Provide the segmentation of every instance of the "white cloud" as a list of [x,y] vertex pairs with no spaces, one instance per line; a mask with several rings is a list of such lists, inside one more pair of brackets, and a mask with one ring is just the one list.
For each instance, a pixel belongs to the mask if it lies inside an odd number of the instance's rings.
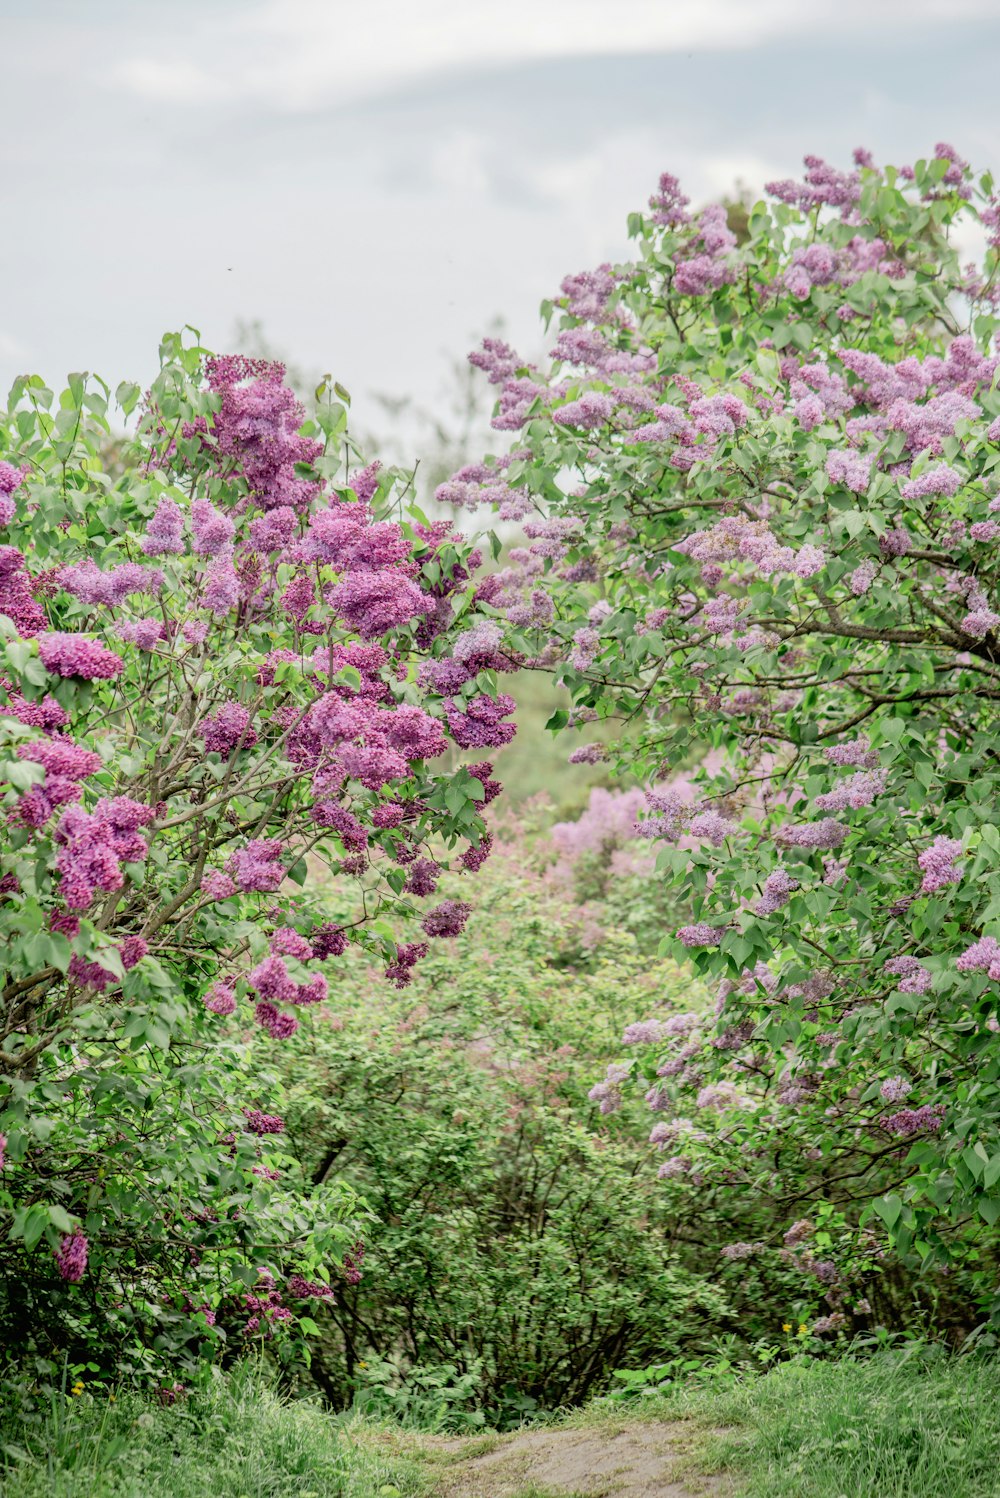
[[148,99],[176,102],[211,102],[238,98],[292,113],[381,94],[440,72],[486,68],[563,57],[749,48],[776,41],[842,35],[853,27],[872,28],[995,17],[995,0],[751,0],[631,0],[612,8],[606,0],[505,0],[500,7],[479,0],[260,0],[225,19],[206,7],[173,56],[159,43],[156,55],[131,57],[110,71],[111,81]]

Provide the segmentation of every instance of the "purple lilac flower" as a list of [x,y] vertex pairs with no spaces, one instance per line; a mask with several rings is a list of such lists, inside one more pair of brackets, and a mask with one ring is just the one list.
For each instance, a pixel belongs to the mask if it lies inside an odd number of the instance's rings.
[[814,804],[819,810],[840,811],[848,809],[859,809],[870,805],[874,799],[885,791],[887,783],[887,772],[883,770],[861,772],[845,779],[832,791],[818,796],[814,800]]
[[837,851],[848,836],[848,828],[830,818],[825,818],[816,822],[799,824],[786,824],[775,831],[774,840],[780,847]]
[[959,972],[986,971],[991,979],[996,980],[1000,979],[1000,943],[993,936],[984,936],[965,950],[957,959],[956,966]]
[[223,758],[229,758],[238,749],[248,750],[257,743],[257,733],[250,725],[250,715],[247,709],[238,703],[232,702],[221,705],[214,714],[203,720],[201,727],[206,751],[219,753]]
[[827,459],[826,468],[827,474],[834,483],[839,483],[856,494],[865,494],[870,483],[872,459],[852,450],[830,452]]
[[272,1002],[263,1000],[255,1005],[255,1018],[258,1024],[274,1039],[282,1040],[290,1038],[299,1029],[299,1021],[294,1015],[281,1011]]
[[472,909],[471,903],[452,900],[446,900],[425,915],[421,922],[422,929],[428,936],[440,938],[454,938],[461,934],[465,927]]
[[914,957],[905,955],[887,961],[884,965],[887,972],[897,976],[901,979],[898,985],[900,991],[910,993],[923,993],[929,990],[933,981],[932,974]]
[[868,738],[862,734],[857,739],[840,743],[826,748],[823,753],[830,763],[843,767],[853,766],[865,769],[871,769],[877,766],[879,761],[878,753],[871,750]]
[[221,901],[233,895],[236,889],[234,880],[220,870],[209,870],[203,876],[200,886],[201,891],[213,901]]
[[932,893],[947,885],[959,883],[963,873],[956,866],[956,861],[962,854],[962,845],[960,841],[939,836],[934,839],[930,847],[919,855],[917,862],[924,876],[921,885],[921,892]]
[[284,1120],[279,1116],[266,1114],[257,1109],[244,1109],[245,1125],[246,1130],[259,1136],[280,1134],[284,1132],[285,1128]]
[[239,602],[239,580],[233,564],[232,557],[228,550],[214,555],[206,571],[201,601],[201,606],[214,614],[216,618],[224,618]]
[[300,961],[309,961],[313,956],[313,950],[308,940],[292,927],[283,927],[274,931],[269,940],[271,953],[278,956],[289,956]]
[[636,1022],[627,1027],[622,1037],[622,1043],[627,1045],[636,1044],[648,1044],[656,1042],[663,1038],[664,1030],[663,1022],[655,1018]]
[[79,634],[56,632],[49,632],[38,635],[39,655],[45,668],[54,675],[92,680],[111,679],[125,670],[122,658],[99,643]]
[[140,544],[143,552],[150,557],[184,553],[185,547],[183,535],[184,520],[183,513],[177,503],[168,497],[164,497],[159,500],[156,512],[148,524]]
[[934,1133],[940,1131],[946,1109],[943,1104],[922,1105],[916,1109],[904,1109],[899,1112],[880,1119],[881,1127],[887,1132],[902,1138],[909,1138],[921,1133]]
[[848,580],[851,592],[856,596],[862,596],[868,592],[877,573],[877,565],[874,561],[866,560],[855,569]]
[[88,604],[103,604],[117,608],[130,596],[138,594],[156,595],[163,589],[164,573],[158,568],[149,568],[136,563],[126,563],[103,573],[92,560],[88,559],[82,563],[61,568],[58,574],[59,585],[67,592]]
[[888,1079],[881,1084],[880,1095],[885,1101],[894,1103],[902,1101],[912,1090],[912,1082],[907,1078],[899,1076]]
[[197,497],[193,502],[191,512],[195,554],[204,557],[214,557],[229,549],[235,533],[235,526],[230,518],[218,510],[208,501]]
[[952,497],[963,482],[960,474],[945,464],[940,464],[923,472],[920,476],[907,482],[903,487],[901,492],[904,498],[912,499],[940,495]]
[[236,1010],[237,1005],[234,986],[220,981],[215,983],[204,1000],[206,1010],[223,1017],[230,1015]]
[[764,917],[772,915],[785,906],[792,892],[799,888],[799,881],[792,879],[784,868],[778,868],[768,875],[764,883],[762,894],[754,906],[755,913]]
[[82,1230],[76,1229],[73,1233],[63,1237],[59,1249],[55,1251],[54,1256],[60,1277],[67,1283],[77,1283],[82,1279],[87,1269],[88,1257],[88,1241]]
[[278,840],[252,839],[241,849],[235,850],[226,867],[241,891],[273,892],[278,889],[286,872],[280,861],[285,846]]
[[741,830],[738,824],[724,817],[713,809],[694,816],[689,825],[688,830],[691,836],[704,838],[716,847],[720,847],[728,837],[738,836]]
[[694,924],[681,927],[676,934],[681,944],[688,948],[709,947],[714,947],[719,945],[726,928],[713,926],[706,922],[699,922]]

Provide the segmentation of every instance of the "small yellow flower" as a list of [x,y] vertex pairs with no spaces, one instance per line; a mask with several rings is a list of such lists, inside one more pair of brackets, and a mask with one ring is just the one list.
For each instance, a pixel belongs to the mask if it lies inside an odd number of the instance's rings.
[[81,1394],[84,1390],[84,1385],[82,1381],[78,1380],[73,1384],[71,1391],[71,1395],[75,1397]]
[[807,1325],[803,1323],[799,1325],[798,1334],[800,1337],[808,1335],[808,1329]]
[[359,1368],[363,1369],[367,1367],[366,1361],[361,1360],[363,1361],[359,1361],[358,1366]]
[[791,1332],[792,1328],[792,1323],[782,1323],[782,1330],[786,1333]]

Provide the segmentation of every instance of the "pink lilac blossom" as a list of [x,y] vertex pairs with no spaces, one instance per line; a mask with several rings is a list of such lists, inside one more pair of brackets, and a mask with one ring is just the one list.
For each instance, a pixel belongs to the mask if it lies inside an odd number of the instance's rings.
[[401,989],[409,985],[413,977],[413,970],[417,962],[427,955],[429,949],[426,943],[402,943],[397,945],[395,960],[389,964],[385,970],[385,976],[391,980],[397,988]]
[[1000,623],[1000,616],[987,608],[978,608],[965,615],[961,622],[961,628],[964,633],[976,638],[981,638],[995,629]]
[[604,1115],[612,1114],[620,1110],[623,1100],[621,1085],[631,1072],[632,1062],[627,1063],[612,1063],[608,1065],[605,1080],[594,1085],[588,1093],[588,1099],[599,1104],[600,1112]]
[[230,857],[226,867],[241,891],[276,892],[286,874],[280,860],[285,846],[278,840],[252,839],[242,848],[235,851]]
[[203,876],[200,886],[201,891],[213,901],[221,901],[233,895],[236,889],[234,880],[220,870],[209,870]]
[[471,904],[453,900],[446,900],[425,915],[420,923],[423,930],[428,936],[439,938],[453,938],[459,936],[464,929],[472,910]]
[[926,470],[916,478],[911,480],[904,485],[901,491],[903,498],[912,499],[940,495],[953,496],[962,483],[961,475],[948,466],[943,464]]
[[956,966],[959,972],[986,971],[992,980],[1000,980],[1000,943],[993,936],[984,936],[967,948],[957,959]]
[[721,847],[727,838],[741,835],[741,830],[738,824],[715,811],[711,810],[694,816],[689,824],[688,831],[691,836],[705,839],[716,847]]
[[636,1022],[627,1027],[622,1037],[622,1043],[627,1045],[638,1044],[649,1044],[662,1040],[664,1033],[663,1022],[655,1018]]
[[871,750],[868,738],[861,734],[857,739],[843,742],[827,747],[824,751],[825,758],[831,763],[843,767],[853,766],[865,769],[871,769],[878,765],[879,759],[878,753]]
[[755,913],[763,917],[772,915],[785,906],[792,893],[799,888],[799,881],[792,879],[784,869],[778,868],[768,875],[764,883],[762,894],[754,906]]
[[257,1109],[243,1109],[245,1120],[244,1129],[259,1136],[279,1134],[285,1132],[285,1124],[283,1119],[276,1115],[269,1115]]
[[292,927],[282,927],[273,932],[269,940],[270,953],[279,956],[289,956],[300,961],[309,961],[313,956],[313,950],[308,940]]
[[899,1075],[883,1082],[880,1087],[880,1095],[885,1101],[893,1103],[902,1101],[912,1090],[912,1081]]
[[250,489],[264,510],[286,506],[296,509],[306,508],[318,491],[319,485],[297,474],[296,466],[312,464],[322,453],[322,443],[299,434],[306,413],[292,391],[284,383],[285,369],[280,363],[234,355],[206,359],[206,372],[212,389],[222,395],[221,407],[212,419],[212,435],[219,455],[236,460]]
[[6,526],[14,519],[16,512],[16,504],[12,497],[13,493],[24,481],[28,473],[27,469],[18,470],[5,460],[0,462],[0,526]]
[[38,636],[39,655],[47,671],[54,675],[92,680],[111,679],[120,674],[125,667],[122,658],[99,643],[82,635],[59,632],[47,632]]
[[921,893],[932,893],[947,885],[959,883],[963,873],[956,866],[956,861],[962,854],[962,845],[960,841],[939,836],[935,838],[931,846],[918,856],[917,862],[924,876],[921,885]]
[[922,1105],[916,1109],[904,1109],[897,1113],[885,1117],[880,1120],[881,1127],[887,1132],[903,1138],[909,1138],[921,1133],[934,1133],[940,1131],[946,1110],[944,1104]]
[[457,745],[462,749],[499,748],[511,742],[516,732],[516,726],[501,721],[515,710],[515,701],[509,695],[501,693],[494,699],[481,694],[463,704],[463,712],[453,700],[446,702],[449,729]]
[[138,594],[156,595],[163,589],[164,573],[158,568],[149,568],[136,563],[126,563],[103,573],[91,559],[82,563],[61,568],[58,573],[59,585],[67,592],[87,604],[103,604],[117,608],[130,596]]
[[862,596],[868,592],[877,574],[878,568],[876,563],[871,560],[865,560],[855,569],[848,580],[848,584],[851,592],[858,597]]
[[905,955],[894,959],[887,960],[884,965],[885,971],[901,978],[898,987],[901,992],[920,994],[928,991],[932,985],[933,979],[932,974],[914,957]]
[[116,636],[125,643],[132,644],[141,650],[152,651],[165,639],[164,623],[159,619],[152,617],[146,617],[136,620],[119,621],[115,627]]
[[201,606],[213,613],[217,619],[223,618],[239,603],[240,591],[239,581],[229,550],[214,555],[205,574]]
[[247,709],[240,704],[233,702],[222,704],[215,714],[206,718],[201,725],[206,751],[218,753],[224,758],[229,758],[237,749],[248,750],[257,743],[257,733],[250,725],[250,715]]
[[78,1228],[72,1233],[63,1237],[59,1249],[53,1252],[60,1277],[67,1283],[78,1283],[83,1277],[87,1269],[89,1242],[82,1230]]
[[852,450],[831,452],[828,456],[826,466],[827,474],[834,483],[839,483],[853,492],[859,494],[865,494],[870,483],[872,459]]
[[215,983],[204,1000],[204,1005],[207,1010],[221,1017],[227,1016],[233,1013],[237,1006],[235,992],[235,988],[230,984],[220,981]]
[[887,783],[887,772],[883,770],[861,772],[848,777],[831,792],[817,796],[813,803],[817,809],[836,812],[848,809],[860,809],[870,805],[876,797],[885,791]]
[[123,967],[126,972],[131,971],[148,954],[150,949],[148,943],[141,935],[127,936],[121,943],[119,949]]
[[229,549],[235,534],[235,525],[229,517],[215,508],[208,500],[197,498],[192,503],[191,513],[195,555],[206,557],[214,557]]
[[[71,806],[64,812],[56,829],[55,840],[60,849],[56,858],[56,867],[61,876],[59,893],[71,910],[87,909],[98,891],[110,892],[122,887],[121,861],[142,861],[148,851],[145,842],[128,823],[132,818],[124,817],[125,827],[121,826],[121,817],[116,819],[115,802],[99,802],[93,815],[76,806]],[[152,811],[120,797],[118,806],[134,807],[149,820],[153,815]]]
[[10,618],[21,638],[29,638],[39,634],[47,629],[48,621],[45,611],[32,595],[32,580],[26,571],[24,555],[17,548],[3,545],[0,549],[0,614]]
[[168,497],[162,497],[154,515],[148,524],[140,544],[142,551],[149,556],[159,556],[183,554],[185,547],[183,534],[184,516],[178,504]]
[[713,926],[706,922],[700,922],[681,927],[676,934],[681,944],[688,948],[709,947],[718,946],[721,940],[726,928]]
[[778,828],[774,834],[774,841],[780,846],[788,848],[796,847],[812,850],[839,850],[848,835],[849,829],[831,818],[825,818],[816,822],[799,824],[786,824]]
[[349,574],[343,581],[327,591],[326,600],[347,625],[367,640],[373,640],[425,614],[428,607],[428,600],[417,585],[398,570],[373,571],[360,569]]
[[594,391],[587,391],[577,400],[568,403],[555,411],[553,419],[557,424],[591,430],[604,425],[611,420],[613,405],[610,397]]
[[254,1013],[257,1022],[273,1039],[280,1040],[289,1039],[299,1029],[299,1021],[295,1016],[279,1010],[273,1002],[262,1000],[256,1004]]

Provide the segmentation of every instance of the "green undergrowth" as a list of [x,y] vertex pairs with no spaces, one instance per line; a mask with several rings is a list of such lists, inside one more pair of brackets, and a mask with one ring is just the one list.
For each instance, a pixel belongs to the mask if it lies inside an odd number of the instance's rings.
[[374,1438],[374,1428],[327,1414],[314,1403],[279,1398],[265,1373],[246,1364],[202,1391],[193,1391],[167,1406],[132,1393],[54,1394],[42,1402],[9,1386],[0,1389],[0,1493],[3,1498],[416,1498],[427,1486],[419,1464]]
[[[827,1361],[794,1359],[759,1375],[708,1364],[700,1374],[630,1385],[622,1397],[606,1397],[549,1424],[552,1432],[609,1431],[648,1419],[676,1426],[679,1463],[693,1479],[723,1472],[732,1498],[1000,1498],[1000,1360],[986,1356],[951,1356],[932,1347],[912,1347]],[[443,1479],[451,1492],[465,1462],[504,1441],[492,1431],[448,1446],[415,1428],[326,1412],[312,1402],[282,1399],[259,1367],[245,1365],[166,1406],[134,1394],[86,1393],[28,1399],[12,1385],[0,1389],[0,1493],[5,1498],[240,1498],[431,1498]]]
[[701,1433],[691,1447],[697,1470],[727,1471],[740,1498],[996,1498],[1000,1493],[1000,1360],[985,1356],[950,1356],[942,1349],[916,1345],[901,1350],[825,1361],[795,1359],[764,1374],[712,1377],[649,1391],[621,1402],[609,1398],[570,1418],[615,1421],[627,1414],[641,1418],[692,1420]]

